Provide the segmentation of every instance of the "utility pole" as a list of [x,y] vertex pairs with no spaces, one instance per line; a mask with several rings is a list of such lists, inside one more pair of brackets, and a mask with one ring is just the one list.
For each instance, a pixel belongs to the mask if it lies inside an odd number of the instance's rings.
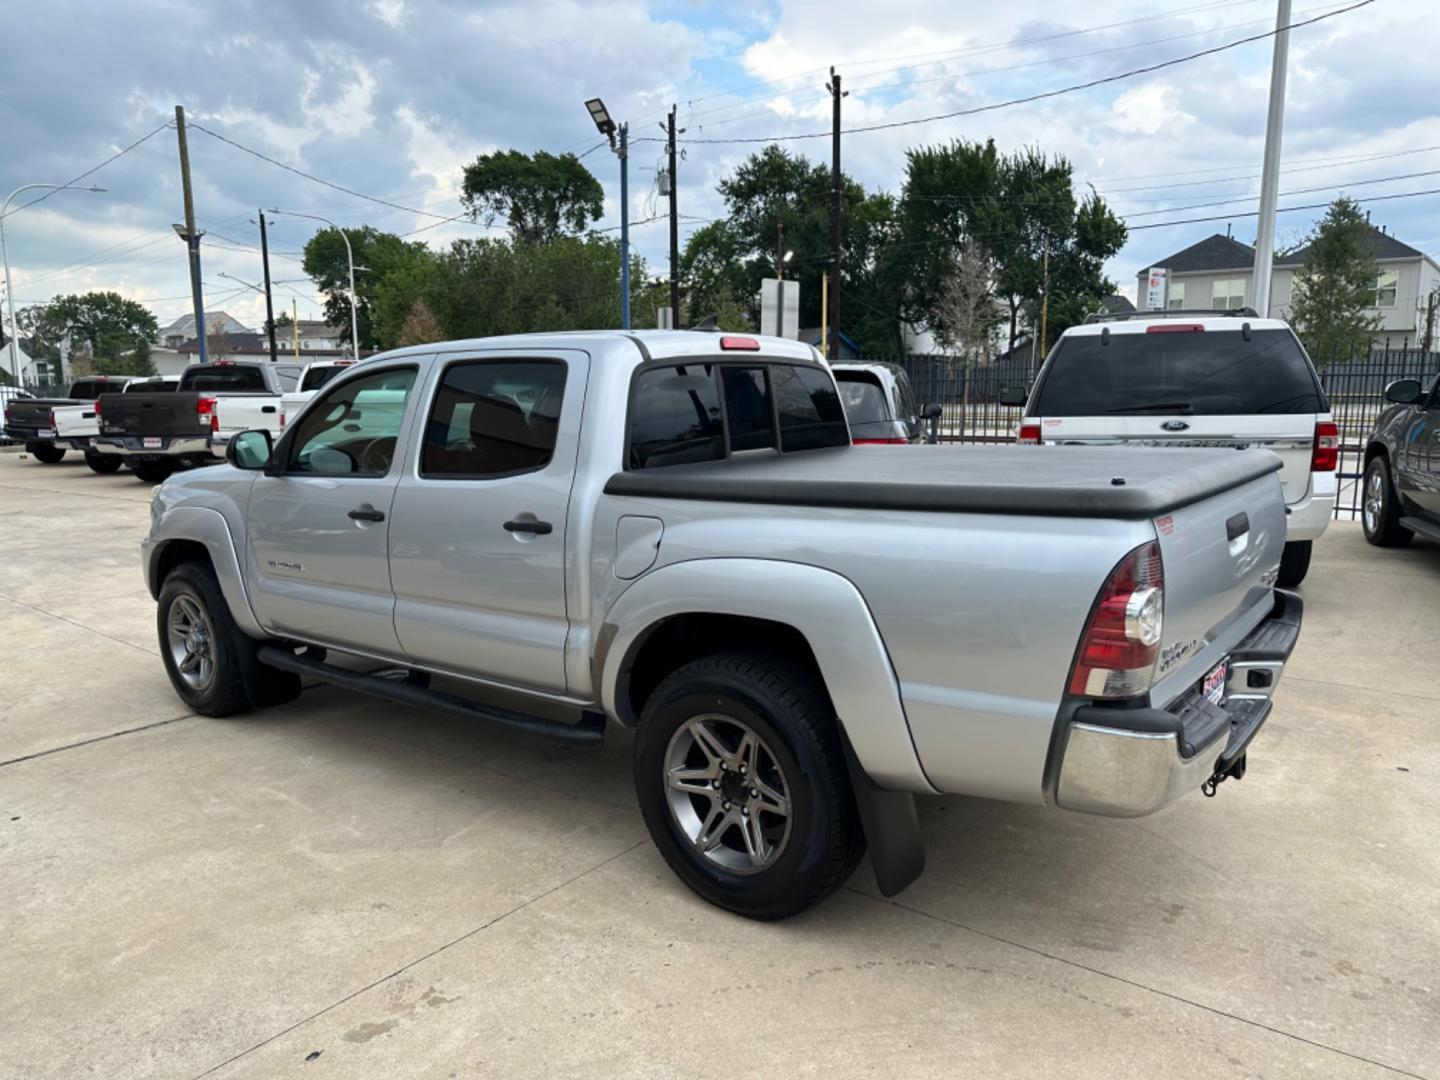
[[266,221],[263,208],[259,212],[259,223],[261,243],[264,289],[267,316],[266,323],[269,344],[270,358],[272,363],[277,361],[277,348],[275,324],[272,300],[270,271],[268,257],[268,247]]
[[300,358],[300,348],[298,338],[298,302],[292,299],[292,341],[295,360],[298,362]]
[[195,325],[200,363],[208,363],[208,353],[204,317],[204,307],[200,266],[200,235],[196,232],[184,108],[178,104],[175,108],[175,114],[185,219],[182,237],[187,242],[192,289]]
[[672,328],[680,329],[681,323],[679,300],[678,252],[678,185],[676,173],[676,108],[673,104],[668,117],[668,149],[670,280],[669,285]]
[[777,241],[775,261],[777,280],[783,280],[784,258],[784,220],[777,222]]
[[1289,28],[1291,17],[1291,0],[1278,0],[1276,30],[1273,49],[1272,70],[1262,171],[1262,180],[1253,275],[1254,285],[1254,309],[1261,318],[1269,316],[1275,224],[1287,73]]
[[621,215],[621,305],[622,329],[629,330],[631,326],[630,267],[628,197],[628,122],[619,126],[619,142],[618,155],[620,159],[621,176],[620,181]]
[[1049,283],[1048,268],[1049,241],[1047,232],[1043,240],[1042,269],[1042,298],[1039,341],[1039,350],[1041,359],[1045,357],[1047,332]]
[[832,97],[832,195],[831,218],[831,264],[828,287],[831,309],[828,322],[827,356],[832,361],[839,360],[839,341],[841,330],[841,291],[840,268],[841,236],[841,204],[843,185],[841,166],[841,100],[846,95],[841,88],[841,78],[831,66],[831,77],[827,87]]

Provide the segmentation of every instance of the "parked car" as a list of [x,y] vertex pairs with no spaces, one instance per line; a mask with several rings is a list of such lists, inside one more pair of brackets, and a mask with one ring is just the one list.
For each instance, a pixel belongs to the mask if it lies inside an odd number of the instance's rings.
[[[156,491],[143,557],[165,669],[185,707],[216,717],[295,698],[303,675],[375,696],[585,745],[599,742],[609,721],[634,728],[634,785],[649,832],[678,877],[707,900],[750,917],[781,918],[817,902],[845,881],[868,844],[881,890],[893,895],[924,867],[913,795],[952,792],[1121,817],[1151,813],[1187,791],[1240,775],[1300,628],[1300,599],[1273,587],[1285,540],[1280,458],[1266,451],[1197,451],[1190,455],[1101,447],[1045,455],[1011,446],[854,448],[831,372],[813,350],[792,340],[670,331],[595,332],[437,343],[378,356],[334,378],[277,441],[263,428],[231,439],[225,468],[174,476]],[[573,724],[484,703],[496,687],[572,713]],[[331,662],[338,653],[371,659],[384,675]],[[431,687],[436,675],[466,692]]]
[[853,442],[858,445],[919,443],[926,440],[925,422],[937,419],[941,413],[940,405],[918,406],[907,372],[900,365],[882,361],[835,362],[831,365],[850,426]]
[[236,432],[264,426],[278,434],[280,395],[297,383],[302,365],[267,362],[218,361],[186,368],[174,390],[161,393],[107,394],[100,399],[100,435],[93,440],[95,452],[119,456],[142,481],[159,482],[178,469],[216,463],[224,453],[224,443]]
[[1029,394],[1014,388],[1001,395],[1002,403],[1025,405],[1017,436],[1021,444],[1069,446],[1119,444],[1150,448],[1264,448],[1279,454],[1286,505],[1286,545],[1278,584],[1289,589],[1299,585],[1307,575],[1313,542],[1323,534],[1333,513],[1340,435],[1314,367],[1297,337],[1283,320],[1257,318],[1252,311],[1230,313],[1169,311],[1128,313],[1099,317],[1064,332],[1043,365]]
[[[104,393],[123,391],[133,378],[125,376],[94,375],[72,381],[65,398],[34,398],[29,396],[7,403],[5,413],[6,431],[14,441],[22,442],[27,453],[41,463],[54,464],[62,460],[69,449],[82,450],[89,458],[93,434],[95,401]],[[67,430],[63,435],[56,431],[57,409],[65,418]]]
[[278,421],[278,428],[282,430],[289,419],[295,417],[312,396],[330,380],[358,361],[352,360],[313,361],[306,366],[296,388],[283,394],[281,398]]
[[4,423],[6,414],[9,406],[12,401],[33,399],[34,395],[23,389],[6,384],[0,383],[0,445],[9,445],[19,440],[10,436]]
[[1367,541],[1378,546],[1402,546],[1410,543],[1416,533],[1440,542],[1440,377],[1427,386],[1417,379],[1401,379],[1386,386],[1385,397],[1391,404],[1380,416],[1365,448],[1362,501],[1362,524]]

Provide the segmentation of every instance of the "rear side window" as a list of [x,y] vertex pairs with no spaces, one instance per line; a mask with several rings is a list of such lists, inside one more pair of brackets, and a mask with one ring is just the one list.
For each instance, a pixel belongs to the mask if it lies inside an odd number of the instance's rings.
[[193,369],[183,376],[183,389],[197,391],[223,391],[240,392],[263,391],[267,389],[263,375],[259,368],[251,366],[219,366]]
[[629,468],[645,468],[717,460],[725,456],[719,396],[711,364],[690,364],[685,366],[656,368],[644,371],[636,379],[630,425]]
[[98,398],[101,394],[123,388],[111,385],[104,381],[94,380],[84,380],[76,383],[72,386],[69,397],[74,400],[92,400]]
[[836,378],[846,414],[852,424],[883,422],[891,420],[883,388],[876,377],[858,372],[835,372]]
[[1286,329],[1255,330],[1247,342],[1238,328],[1233,331],[1207,331],[1111,334],[1107,346],[1098,335],[1068,336],[1059,343],[1026,412],[1039,416],[1075,416],[1168,414],[1223,415],[1324,412],[1329,410],[1311,367],[1297,340]]
[[796,365],[775,365],[771,371],[773,390],[777,403],[782,451],[789,452],[850,444],[850,438],[844,410],[832,378],[828,372],[817,367],[804,367]]
[[345,366],[335,365],[322,367],[310,367],[305,372],[299,387],[300,391],[313,391],[322,387],[333,378],[345,370]]
[[566,378],[566,365],[560,360],[519,360],[458,363],[447,368],[434,400],[427,425],[421,461],[421,475],[439,477],[489,478],[538,470],[549,464],[554,452]]

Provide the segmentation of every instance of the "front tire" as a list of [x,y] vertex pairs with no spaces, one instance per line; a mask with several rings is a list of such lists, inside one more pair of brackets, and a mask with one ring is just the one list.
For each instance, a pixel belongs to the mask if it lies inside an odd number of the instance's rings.
[[88,467],[97,474],[108,475],[118,472],[123,462],[119,455],[101,453],[93,451],[86,451],[85,460]]
[[1287,542],[1283,549],[1279,570],[1278,583],[1281,587],[1289,589],[1297,587],[1305,579],[1310,564],[1313,546],[1313,541]]
[[162,461],[132,461],[129,466],[133,474],[142,481],[149,483],[161,483],[173,473],[174,469],[170,463]]
[[45,464],[54,464],[60,462],[65,456],[66,452],[65,448],[46,443],[35,443],[26,447],[29,453],[38,461]]
[[1362,482],[1362,527],[1367,541],[1373,545],[1384,547],[1404,547],[1413,540],[1414,533],[1400,524],[1401,515],[1398,498],[1394,488],[1388,461],[1383,455],[1376,455],[1367,465]]
[[834,714],[823,692],[807,674],[768,656],[719,654],[691,662],[664,679],[646,702],[634,745],[636,795],[650,835],[675,874],[706,901],[751,919],[772,920],[799,913],[828,896],[848,878],[866,849]]
[[182,564],[166,577],[160,593],[157,611],[157,629],[162,659],[173,688],[188,707],[204,716],[223,717],[250,709],[251,704],[244,685],[239,647],[243,635],[235,624],[215,576],[209,568],[194,562]]

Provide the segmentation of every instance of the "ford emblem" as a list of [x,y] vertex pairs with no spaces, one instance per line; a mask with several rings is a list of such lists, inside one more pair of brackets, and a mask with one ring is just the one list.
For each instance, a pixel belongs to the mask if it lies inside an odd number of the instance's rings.
[[1170,420],[1163,423],[1161,426],[1164,431],[1177,432],[1188,430],[1190,426],[1187,422],[1180,420]]

